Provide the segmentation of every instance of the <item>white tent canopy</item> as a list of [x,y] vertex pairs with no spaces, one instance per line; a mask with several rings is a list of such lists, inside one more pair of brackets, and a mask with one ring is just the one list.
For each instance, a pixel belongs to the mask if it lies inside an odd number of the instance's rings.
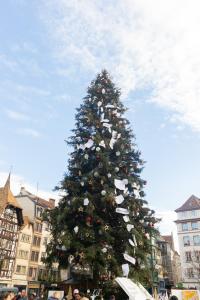
[[123,277],[118,277],[115,279],[116,281],[128,296],[129,298],[129,300],[152,300],[154,299],[141,284],[137,283],[137,284],[132,281],[131,279]]

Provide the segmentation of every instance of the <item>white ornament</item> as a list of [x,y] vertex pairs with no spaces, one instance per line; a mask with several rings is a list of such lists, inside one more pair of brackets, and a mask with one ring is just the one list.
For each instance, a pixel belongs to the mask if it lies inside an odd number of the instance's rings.
[[96,171],[94,174],[95,177],[98,177],[99,175],[98,171],[97,173]]
[[124,253],[123,255],[125,260],[126,260],[133,264],[134,266],[136,262],[136,259],[135,258],[128,255],[129,254]]
[[124,180],[115,179],[114,182],[116,188],[120,190],[125,190],[126,189],[125,185]]
[[101,146],[105,148],[105,142],[102,140],[99,144],[99,146]]
[[77,226],[75,228],[74,226],[74,231],[77,235],[79,228],[78,226]]
[[123,216],[123,218],[125,222],[129,222],[130,220],[129,216]]
[[128,277],[129,271],[129,264],[123,264],[122,267],[123,276]]
[[118,151],[116,152],[116,156],[120,156],[121,153]]
[[130,239],[128,240],[131,246],[135,247],[136,246],[134,242],[132,242],[134,241]]
[[102,190],[101,193],[104,197],[106,195],[106,191],[104,190]]
[[84,204],[83,202],[84,206],[87,206],[89,204],[89,200],[90,199],[86,198],[84,200]]
[[102,104],[101,100],[100,102],[99,100],[97,104],[98,106],[99,108]]
[[116,212],[121,214],[128,215],[129,215],[129,213],[128,209],[123,208],[119,207],[117,207],[116,210]]
[[124,200],[124,197],[121,195],[119,195],[115,197],[115,200],[117,204],[121,204]]
[[117,167],[115,167],[115,172],[118,172],[119,170],[119,168]]
[[102,248],[102,252],[105,253],[107,252],[107,248]]
[[82,185],[80,186],[84,186],[84,182],[79,183]]
[[112,175],[109,173],[107,174],[108,178],[111,178]]
[[97,147],[96,150],[98,152],[101,150],[100,147]]
[[127,224],[127,228],[128,232],[132,231],[130,230],[134,228],[134,225],[131,224]]
[[105,89],[103,88],[102,90],[102,94],[105,94]]
[[85,154],[84,157],[87,161],[89,157],[88,154]]
[[85,148],[91,148],[93,146],[94,142],[92,139],[90,139],[86,142],[88,143],[85,143],[84,147],[85,145]]

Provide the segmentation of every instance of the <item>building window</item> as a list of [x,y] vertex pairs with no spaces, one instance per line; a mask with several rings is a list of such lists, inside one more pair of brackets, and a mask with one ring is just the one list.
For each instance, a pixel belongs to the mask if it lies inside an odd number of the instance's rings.
[[190,237],[188,236],[184,236],[183,238],[183,242],[184,246],[190,246]]
[[196,210],[192,210],[191,212],[191,216],[194,217],[197,215],[196,211],[197,212]]
[[200,245],[200,236],[198,235],[194,236],[193,237],[194,244],[195,246]]
[[40,232],[41,234],[42,230],[42,223],[37,222],[34,224],[34,228],[36,232]]
[[21,237],[21,241],[26,243],[30,243],[31,237],[31,236],[26,234],[22,234]]
[[187,262],[193,261],[192,260],[192,258],[191,253],[192,252],[189,251],[185,252],[186,263]]
[[194,278],[194,275],[193,268],[187,268],[187,274],[188,278]]
[[37,268],[30,267],[29,270],[29,278],[30,276],[32,280],[36,280],[37,278]]
[[182,231],[188,231],[188,223],[182,223]]
[[18,258],[24,259],[28,259],[28,251],[20,250],[18,252]]
[[185,217],[183,218],[187,217],[187,211],[183,211],[182,213],[182,217]]
[[10,261],[9,259],[4,259],[1,267],[2,270],[8,270],[9,269]]
[[31,254],[31,261],[38,262],[39,254],[40,253],[36,251],[32,251]]
[[41,218],[43,213],[43,208],[38,206],[37,205],[36,212],[36,216],[39,218]]
[[192,222],[191,224],[192,230],[198,230],[199,229],[198,222]]
[[198,262],[200,262],[200,251],[195,251],[194,253],[195,257],[195,261]]
[[49,223],[45,223],[45,229],[46,231],[50,231],[51,229],[51,227]]
[[46,238],[45,236],[43,240],[43,245],[47,246],[48,240],[47,236]]
[[24,275],[26,274],[26,266],[17,265],[16,269],[16,273]]
[[46,252],[42,252],[41,255],[41,262],[46,256]]
[[33,241],[33,245],[39,247],[40,247],[41,238],[37,236],[34,236]]

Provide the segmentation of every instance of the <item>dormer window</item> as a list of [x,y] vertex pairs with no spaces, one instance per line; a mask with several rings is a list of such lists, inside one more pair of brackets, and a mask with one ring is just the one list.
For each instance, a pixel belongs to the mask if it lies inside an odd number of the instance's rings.
[[39,206],[37,206],[36,209],[36,217],[41,218],[43,213],[43,208]]

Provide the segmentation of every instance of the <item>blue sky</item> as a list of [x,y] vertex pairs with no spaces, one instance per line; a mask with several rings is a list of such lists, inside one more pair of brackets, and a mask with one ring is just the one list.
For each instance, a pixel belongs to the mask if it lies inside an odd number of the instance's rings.
[[100,70],[106,67],[122,92],[122,100],[129,109],[127,116],[130,121],[144,160],[147,161],[143,176],[147,180],[146,197],[150,205],[166,216],[174,218],[171,212],[179,206],[192,194],[200,196],[199,176],[200,172],[200,91],[199,87],[200,71],[200,42],[198,32],[200,25],[198,0],[188,6],[187,1],[171,0],[161,5],[158,0],[147,2],[143,0],[107,1],[87,0],[83,1],[67,0],[54,1],[48,0],[42,1],[9,0],[1,2],[0,17],[0,131],[1,140],[0,147],[0,183],[2,184],[11,165],[13,166],[13,190],[23,184],[33,189],[38,183],[40,191],[49,195],[61,179],[66,168],[69,150],[64,141],[69,135],[74,126],[75,108],[79,106],[86,93],[87,86]]

